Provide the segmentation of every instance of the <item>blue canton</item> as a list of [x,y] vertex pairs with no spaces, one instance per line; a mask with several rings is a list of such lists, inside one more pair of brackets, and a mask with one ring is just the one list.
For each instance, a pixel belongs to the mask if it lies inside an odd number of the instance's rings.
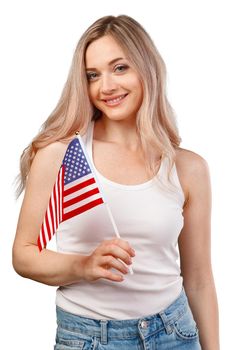
[[64,185],[76,180],[91,173],[91,171],[88,163],[81,146],[79,140],[76,138],[69,143],[63,162],[64,167],[65,165],[64,181]]

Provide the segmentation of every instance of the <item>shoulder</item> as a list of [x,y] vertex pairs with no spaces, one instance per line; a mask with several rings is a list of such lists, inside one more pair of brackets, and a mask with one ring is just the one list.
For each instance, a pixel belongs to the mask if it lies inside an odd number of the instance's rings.
[[61,164],[68,146],[68,142],[58,141],[55,142],[50,144],[38,150],[34,158],[32,163],[32,167],[36,166],[40,165],[39,166],[43,167],[49,165],[50,170],[51,169],[56,167],[60,167]]
[[37,162],[45,163],[49,162],[50,164],[54,164],[62,162],[62,160],[65,154],[66,150],[68,146],[68,142],[61,141],[57,141],[55,142],[50,144],[38,150],[35,156],[34,161]]
[[176,151],[176,165],[179,170],[189,171],[195,173],[202,172],[208,170],[208,165],[206,160],[200,155],[190,150],[189,150],[182,148],[178,148]]
[[48,188],[53,184],[55,180],[62,163],[64,156],[68,146],[69,142],[65,141],[57,141],[46,146],[38,150],[32,162],[30,170],[28,177],[28,183],[32,183],[38,185],[41,189],[41,187]]
[[176,156],[175,163],[180,182],[183,190],[185,194],[186,198],[188,198],[190,194],[200,187],[205,186],[209,183],[209,167],[207,161],[200,155],[190,150],[184,149],[179,147],[176,151]]

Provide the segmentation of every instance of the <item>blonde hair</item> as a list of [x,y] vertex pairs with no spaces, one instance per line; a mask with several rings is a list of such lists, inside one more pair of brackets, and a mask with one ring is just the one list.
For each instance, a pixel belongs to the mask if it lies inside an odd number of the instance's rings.
[[181,140],[179,136],[173,110],[168,101],[166,94],[166,68],[163,60],[149,35],[141,25],[134,19],[126,15],[121,15],[117,16],[106,16],[101,18],[96,21],[84,32],[79,41],[76,48],[66,83],[56,107],[42,126],[38,134],[23,152],[20,159],[20,165],[19,184],[17,190],[17,197],[23,191],[26,181],[34,156],[39,149],[58,140],[68,139],[76,130],[80,130],[81,135],[85,133],[90,121],[100,118],[101,112],[94,107],[91,103],[88,94],[88,84],[85,67],[85,56],[86,50],[90,43],[100,38],[105,35],[111,35],[119,44],[126,54],[134,68],[140,76],[143,88],[143,100],[136,119],[138,135],[140,136],[141,146],[145,156],[147,170],[153,173],[155,168],[155,163],[154,156],[157,150],[161,152],[162,156],[168,157],[170,162],[169,173],[174,162],[175,156],[175,148],[179,146]]

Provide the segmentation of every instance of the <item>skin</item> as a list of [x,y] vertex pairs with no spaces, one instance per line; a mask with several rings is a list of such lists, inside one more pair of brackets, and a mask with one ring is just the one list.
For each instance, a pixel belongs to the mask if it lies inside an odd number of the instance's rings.
[[[130,185],[142,183],[150,179],[150,175],[146,173],[135,126],[136,115],[142,101],[142,86],[139,76],[126,59],[124,52],[111,36],[105,36],[90,44],[86,52],[86,65],[89,82],[89,94],[91,101],[102,113],[102,117],[95,124],[93,140],[93,157],[96,168],[107,178],[118,183]],[[118,258],[128,265],[132,263],[132,258],[136,255],[129,242],[119,239],[104,241],[88,256],[83,256],[71,254],[63,254],[44,249],[40,254],[37,247],[37,238],[48,201],[57,173],[67,147],[66,143],[56,142],[38,151],[33,161],[26,187],[25,194],[20,213],[13,250],[13,264],[15,269],[20,275],[46,284],[60,286],[78,282],[83,279],[90,282],[102,278],[118,282],[123,281],[123,275],[128,272],[127,268]],[[218,312],[216,294],[211,266],[210,247],[211,190],[208,166],[205,159],[193,152],[180,148],[176,150],[176,166],[180,182],[185,195],[185,201],[183,210],[184,220],[184,226],[179,238],[179,245],[182,275],[187,296],[200,332],[200,340],[203,350],[219,350],[218,333]],[[129,93],[121,104],[113,108],[107,105],[103,100]],[[111,60],[122,58],[110,65]],[[117,272],[111,272],[110,267],[116,268]],[[160,156],[157,151],[155,156],[157,161]],[[126,64],[129,68],[121,68]],[[117,166],[123,163],[123,168]]]

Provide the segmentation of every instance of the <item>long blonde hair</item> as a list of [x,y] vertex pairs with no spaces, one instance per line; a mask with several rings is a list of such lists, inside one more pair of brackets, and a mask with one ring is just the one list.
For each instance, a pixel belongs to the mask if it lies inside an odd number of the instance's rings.
[[177,128],[173,110],[168,101],[166,94],[166,69],[165,64],[150,36],[140,24],[132,18],[126,15],[120,15],[118,16],[104,16],[96,21],[84,32],[79,41],[76,48],[66,83],[56,107],[42,126],[38,134],[23,152],[20,159],[20,165],[19,184],[17,190],[17,197],[23,191],[26,181],[34,156],[39,149],[58,140],[63,140],[69,138],[78,130],[83,134],[85,133],[90,121],[100,118],[101,112],[94,107],[91,103],[88,94],[88,84],[85,67],[85,52],[90,43],[100,38],[105,35],[110,35],[116,40],[127,55],[141,79],[143,87],[143,100],[136,119],[138,135],[140,136],[141,146],[145,155],[147,171],[154,172],[155,165],[154,156],[157,149],[163,155],[169,158],[170,163],[169,172],[174,162],[175,156],[175,150],[180,144],[180,139]]

